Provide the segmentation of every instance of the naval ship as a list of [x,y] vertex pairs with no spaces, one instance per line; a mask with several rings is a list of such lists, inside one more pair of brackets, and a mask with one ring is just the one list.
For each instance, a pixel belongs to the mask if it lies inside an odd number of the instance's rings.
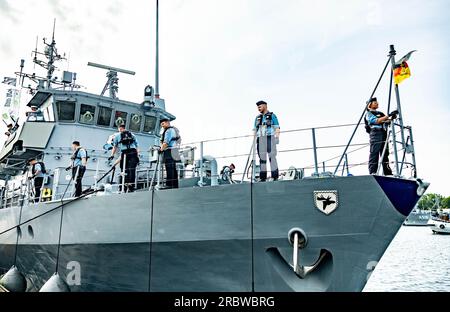
[[[44,60],[34,59],[35,63],[47,69],[47,76],[28,75],[21,70],[17,74],[19,85],[32,93],[31,99],[22,105],[37,107],[44,114],[44,120],[18,120],[0,152],[0,177],[3,183],[0,195],[0,282],[2,291],[83,291],[145,291],[156,292],[179,291],[241,291],[245,292],[282,291],[362,291],[372,270],[429,184],[417,177],[411,128],[403,125],[399,97],[396,105],[401,117],[393,124],[390,142],[394,156],[394,176],[340,174],[351,145],[351,138],[345,148],[334,171],[320,173],[316,155],[317,149],[313,130],[314,171],[310,176],[292,168],[278,181],[259,182],[253,142],[245,170],[252,173],[240,179],[219,176],[215,157],[203,155],[203,150],[186,146],[179,148],[183,159],[178,163],[180,187],[176,189],[164,189],[164,172],[158,157],[151,147],[160,143],[160,118],[176,119],[167,109],[159,93],[157,65],[155,87],[147,86],[142,104],[118,99],[118,73],[131,75],[135,72],[95,63],[88,64],[107,71],[107,81],[101,94],[80,91],[75,73],[65,71],[61,80],[54,77],[55,64],[63,57],[57,52],[54,38],[45,45]],[[150,149],[142,155],[137,171],[135,192],[124,192],[117,177],[122,174],[109,159],[108,144],[99,147],[123,122],[136,136],[141,146]],[[72,152],[69,147],[72,140],[79,140],[88,151],[89,159],[83,183],[84,191],[80,197],[73,197],[73,182],[65,171]],[[27,176],[27,160],[33,157],[44,162],[47,172],[39,202],[34,203],[31,183]],[[390,63],[394,67],[396,53],[392,45],[382,77]],[[407,164],[414,166],[414,174],[408,177],[403,170]],[[24,87],[23,81],[28,79],[36,82],[36,88]],[[361,123],[363,113],[353,132],[353,136]]]

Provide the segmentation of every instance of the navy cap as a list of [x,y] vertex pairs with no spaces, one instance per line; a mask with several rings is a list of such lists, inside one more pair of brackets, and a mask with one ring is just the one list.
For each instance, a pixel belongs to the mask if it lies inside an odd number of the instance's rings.
[[166,117],[164,117],[160,119],[160,124],[162,122],[169,121],[171,120]]
[[378,98],[374,97],[370,99],[369,103],[371,103],[377,101],[377,99]]
[[266,102],[261,100],[262,101],[258,101],[256,104],[257,106],[265,104],[266,105],[268,104]]

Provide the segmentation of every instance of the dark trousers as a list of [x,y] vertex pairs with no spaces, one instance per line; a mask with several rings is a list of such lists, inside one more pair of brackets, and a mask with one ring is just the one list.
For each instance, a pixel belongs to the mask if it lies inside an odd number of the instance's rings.
[[79,197],[82,193],[82,181],[86,168],[85,166],[74,166],[76,167],[72,167],[72,179],[75,179],[75,192],[74,196],[77,197]]
[[[125,190],[121,191],[132,192],[134,191],[135,180],[136,178],[136,168],[139,163],[139,158],[136,149],[129,149],[127,150],[123,150],[121,154],[120,164],[121,172],[123,171],[124,159],[124,155],[126,155],[125,174],[125,181],[124,179],[125,186]],[[122,180],[119,181],[122,183]]]
[[35,195],[34,202],[39,202],[41,191],[42,186],[43,184],[44,178],[42,177],[35,177],[34,180],[34,185]]
[[278,166],[276,158],[277,153],[276,144],[276,138],[273,136],[263,136],[258,138],[257,139],[257,152],[260,159],[260,180],[264,182],[267,178],[267,156],[269,156],[269,160],[271,169],[271,176],[274,180],[278,180],[279,174]]
[[167,176],[166,183],[167,188],[177,188],[179,187],[178,182],[178,174],[176,168],[176,161],[175,161],[173,153],[176,153],[176,150],[168,149],[166,149],[163,153],[163,162],[165,166]]
[[[384,146],[386,142],[387,138],[387,132],[384,130],[372,129],[370,133],[370,145],[369,168],[369,174],[376,174],[378,169],[378,165],[379,159],[383,153]],[[384,175],[392,175],[392,171],[389,165],[389,161],[388,157],[389,153],[389,146],[387,146],[382,162],[382,164]]]

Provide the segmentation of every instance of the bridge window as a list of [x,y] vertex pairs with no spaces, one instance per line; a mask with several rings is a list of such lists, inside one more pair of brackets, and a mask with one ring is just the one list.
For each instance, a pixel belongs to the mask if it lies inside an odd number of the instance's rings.
[[117,127],[122,124],[124,124],[126,127],[127,116],[127,112],[117,111],[115,113],[115,119],[113,127]]
[[129,128],[131,131],[135,131],[136,132],[140,131],[141,123],[142,123],[142,119],[141,115],[135,114],[131,114],[131,116]]
[[58,120],[61,121],[74,121],[75,119],[75,104],[77,104],[73,101],[57,101],[56,104],[57,108]]
[[110,123],[112,114],[112,110],[111,108],[99,106],[99,112],[97,121],[97,125],[102,126],[110,126]]
[[144,128],[143,130],[144,132],[154,134],[156,130],[156,117],[152,116],[146,116],[144,122]]
[[94,124],[95,122],[94,116],[95,114],[95,109],[96,107],[91,105],[81,104],[79,122],[85,124]]

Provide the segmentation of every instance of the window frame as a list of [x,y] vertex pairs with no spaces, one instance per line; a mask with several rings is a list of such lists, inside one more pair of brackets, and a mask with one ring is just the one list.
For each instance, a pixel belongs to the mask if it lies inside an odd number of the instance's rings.
[[[78,104],[76,100],[72,101],[68,100],[55,100],[54,104],[55,106],[54,112],[58,122],[69,123],[76,123],[77,119],[77,112],[78,108],[77,106]],[[73,116],[74,114],[73,120],[61,120],[59,111],[58,107],[58,103],[62,103],[61,102],[69,103],[73,103],[74,105],[74,111]]]
[[[79,105],[77,122],[83,125],[94,126],[98,125],[97,124],[97,116],[99,111],[98,107],[100,107],[99,105],[83,103],[80,103]],[[84,105],[94,107],[93,122],[91,123],[85,123],[81,121],[81,106]]]
[[[97,105],[98,108],[97,113],[95,126],[102,127],[111,127],[111,124],[113,119],[112,117],[115,110],[112,108],[108,106],[102,105]],[[109,125],[101,125],[98,123],[98,119],[100,115],[100,111],[102,108],[110,110],[111,112],[109,121]]]

